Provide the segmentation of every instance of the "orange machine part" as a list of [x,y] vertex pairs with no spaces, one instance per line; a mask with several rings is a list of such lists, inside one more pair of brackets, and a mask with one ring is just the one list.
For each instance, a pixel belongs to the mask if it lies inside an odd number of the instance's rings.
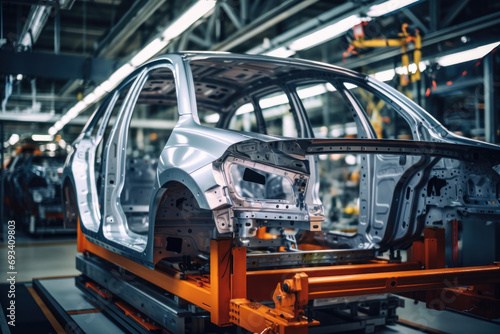
[[[435,289],[424,293],[424,298],[428,298],[438,292],[447,289],[461,296],[455,304],[463,307],[478,304],[470,301],[470,298],[481,298],[472,290],[461,290],[449,285],[450,280],[458,285],[488,284],[498,284],[500,280],[500,267],[496,264],[488,266],[459,268],[444,268],[444,229],[425,229],[423,238],[415,242],[408,255],[411,262],[393,263],[383,260],[375,260],[363,264],[253,271],[246,272],[246,249],[232,246],[232,239],[226,238],[211,241],[210,268],[210,281],[206,276],[188,275],[182,280],[178,274],[149,269],[129,259],[90,242],[84,237],[78,224],[78,251],[88,252],[107,260],[211,313],[211,322],[220,326],[235,324],[253,332],[289,334],[307,333],[308,327],[319,323],[304,318],[304,309],[310,299],[381,293],[409,293],[416,295],[422,290]],[[499,300],[497,294],[491,293],[484,305],[497,305]],[[250,300],[271,300],[274,293],[275,309]],[[293,301],[293,305],[287,302],[279,303],[282,298]],[[491,285],[490,290],[495,291],[496,285]]]
[[173,275],[157,270],[152,270],[125,257],[110,251],[87,240],[81,231],[79,223],[78,225],[77,238],[78,252],[88,252],[113,263],[123,268],[161,288],[166,290],[208,311],[212,311],[212,302],[210,284],[205,283],[202,287],[198,286],[197,281],[193,276],[185,280],[181,280]]
[[149,322],[145,321],[145,319],[140,316],[135,309],[131,308],[130,306],[123,302],[120,301],[115,303],[118,307],[124,311],[125,316],[131,317],[133,319],[139,324],[148,330],[148,331],[161,330],[162,328]]

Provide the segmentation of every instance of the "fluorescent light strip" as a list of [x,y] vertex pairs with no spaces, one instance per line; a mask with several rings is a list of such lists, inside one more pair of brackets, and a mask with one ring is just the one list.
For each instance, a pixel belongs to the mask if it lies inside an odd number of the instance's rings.
[[172,23],[162,34],[163,38],[167,40],[171,40],[177,37],[189,28],[190,26],[210,12],[214,7],[217,1],[213,0],[200,0],[192,6]]
[[[409,5],[417,2],[420,0],[390,0],[380,4],[372,6],[368,9],[367,18],[361,19],[359,15],[352,15],[337,22],[316,31],[294,40],[288,43],[288,47],[286,46],[278,47],[264,53],[266,55],[286,58],[292,56],[298,51],[307,49],[323,43],[344,33],[363,21],[370,21],[372,17],[376,17],[385,15],[391,13]],[[265,49],[267,47],[260,46]]]
[[393,69],[389,69],[387,70],[381,71],[371,75],[373,77],[378,80],[383,82],[392,80],[394,78],[395,74],[395,70]]
[[154,56],[167,46],[170,41],[162,38],[156,38],[135,55],[130,62],[133,66],[139,66]]
[[108,80],[110,84],[113,88],[119,83],[128,75],[134,71],[135,67],[128,63],[126,63],[112,74]]
[[[416,73],[417,68],[417,64],[413,63],[408,66],[409,68],[403,67],[405,66],[398,67],[394,69],[390,69],[378,72],[371,75],[369,76],[371,76],[378,80],[383,82],[392,80],[397,73],[399,75],[404,74],[408,74],[408,69],[412,75],[413,74]],[[423,61],[419,63],[419,68],[421,72],[425,71],[427,67],[426,61]]]
[[238,109],[235,114],[238,115],[240,115],[254,111],[253,105],[250,103],[246,103],[248,104],[243,105],[239,108]]
[[368,16],[373,17],[377,17],[385,15],[391,13],[409,5],[417,2],[420,0],[390,0],[383,3],[376,5],[370,7],[366,14]]
[[441,57],[437,58],[437,63],[443,67],[448,66],[454,65],[482,58],[492,51],[494,49],[500,45],[500,41],[493,43],[489,44],[478,47],[465,51],[459,52]]
[[53,140],[53,136],[51,135],[47,135],[33,134],[31,138],[32,138],[33,141],[51,141]]
[[295,54],[296,52],[285,47],[279,47],[279,48],[271,50],[271,51],[264,53],[264,55],[273,56],[278,57],[287,58]]
[[201,18],[205,16],[215,7],[216,0],[199,0],[166,28],[161,35],[153,40],[141,50],[127,63],[114,72],[107,80],[97,87],[82,100],[69,109],[65,115],[48,130],[49,135],[54,135],[81,112],[87,107],[97,101],[108,92],[112,91],[121,81],[138,67],[154,56],[169,44],[171,40],[177,37],[189,28],[193,24]]
[[289,49],[296,51],[307,49],[315,46],[325,42],[338,36],[344,33],[350,29],[354,26],[362,22],[361,18],[357,15],[352,15],[335,23],[314,32],[298,39],[297,39],[290,43]]
[[15,144],[19,141],[20,137],[18,134],[12,134],[8,141],[7,141],[10,145],[14,145]]

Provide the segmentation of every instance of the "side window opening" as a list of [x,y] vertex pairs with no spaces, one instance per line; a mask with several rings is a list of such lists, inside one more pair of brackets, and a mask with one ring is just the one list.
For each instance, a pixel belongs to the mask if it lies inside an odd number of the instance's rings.
[[206,108],[199,105],[197,106],[198,112],[198,117],[201,125],[209,127],[217,127],[218,124],[221,117],[221,116],[218,111],[211,109]]
[[412,140],[412,131],[410,126],[406,120],[384,99],[376,95],[370,91],[357,85],[349,83],[344,83],[344,85],[356,98],[359,103],[366,113],[374,130],[378,139],[389,139]]
[[152,71],[142,88],[132,112],[131,122],[128,126],[127,135],[125,174],[124,184],[120,196],[121,205],[127,220],[127,226],[129,230],[140,235],[147,235],[149,224],[149,202],[154,183],[158,159],[178,119],[177,99],[173,74],[170,69],[160,68]]
[[262,117],[264,121],[267,134],[286,137],[298,137],[298,128],[287,95],[281,90],[278,91],[261,97],[258,102],[262,113]]
[[109,103],[113,103],[112,110],[107,112],[99,119],[92,132],[93,140],[99,140],[99,143],[96,149],[94,159],[95,182],[102,214],[103,198],[103,182],[104,174],[103,158],[105,146],[108,140],[112,128],[115,123],[118,113],[122,106],[125,98],[127,95],[132,85],[132,81],[121,89],[116,95],[115,100]]
[[[244,102],[236,108],[233,112],[229,111],[227,115],[212,113],[204,114],[199,112],[201,123],[211,120],[215,123],[222,117],[222,123],[218,125],[224,128],[237,131],[259,133],[277,136],[288,137],[298,137],[299,131],[297,124],[295,112],[291,107],[287,96],[283,90],[277,90],[275,86],[271,88],[275,92],[263,95],[256,99],[258,107],[254,109],[254,104],[249,102]],[[243,101],[248,101],[248,98]]]
[[[358,156],[350,154],[324,154],[318,156],[317,162],[319,185],[319,195],[325,209],[325,216],[324,231],[339,230],[351,232],[357,225],[359,217],[359,181],[360,167]],[[358,126],[353,116],[352,106],[331,82],[324,81],[316,81],[305,84],[297,83],[295,88],[303,108],[307,114],[316,138],[357,138],[361,136],[358,132]]]
[[253,105],[250,103],[246,103],[239,107],[236,111],[231,119],[227,129],[245,132],[259,132],[259,128],[257,119]]
[[315,137],[320,138],[358,138],[358,133],[356,123],[352,115],[351,107],[331,83],[327,82],[318,82],[309,84],[296,86],[296,91],[307,114],[313,130]]
[[[85,142],[88,143],[77,148],[79,154],[83,154],[88,157],[88,166],[86,163],[84,169],[86,182],[81,182],[76,184],[76,195],[73,199],[75,206],[79,202],[81,222],[86,229],[97,232],[101,226],[102,220],[104,196],[103,178],[105,173],[103,169],[104,154],[107,138],[103,138],[103,133],[108,134],[115,121],[109,121],[110,115],[115,115],[111,117],[115,119],[122,104],[123,99],[127,94],[133,81],[135,81],[135,77],[130,79],[130,83],[119,90],[114,92],[108,96],[94,114],[84,130],[86,135]],[[116,96],[121,96],[117,100]],[[75,164],[71,167],[75,168]]]

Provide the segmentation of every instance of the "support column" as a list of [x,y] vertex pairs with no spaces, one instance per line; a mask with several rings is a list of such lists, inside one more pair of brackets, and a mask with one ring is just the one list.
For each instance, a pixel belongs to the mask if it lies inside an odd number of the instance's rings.
[[54,21],[54,54],[57,54],[56,55],[60,53],[60,8],[59,1],[54,1],[54,10],[55,14]]
[[231,297],[230,279],[231,277],[231,238],[225,238],[223,239],[211,239],[210,262],[210,274],[211,296],[212,301],[211,306],[211,322],[219,326],[229,325],[229,304]]
[[233,264],[231,288],[232,291],[231,296],[233,298],[247,298],[247,283],[246,251],[246,247],[237,247],[232,250],[232,264]]
[[486,142],[492,143],[496,143],[496,123],[494,97],[494,58],[493,60],[494,55],[491,53],[483,58],[484,66],[484,76],[483,74],[484,82],[484,105],[485,133],[485,138]]
[[440,15],[440,0],[429,0],[430,23],[430,31],[433,32],[437,31],[440,27],[440,21],[439,23]]

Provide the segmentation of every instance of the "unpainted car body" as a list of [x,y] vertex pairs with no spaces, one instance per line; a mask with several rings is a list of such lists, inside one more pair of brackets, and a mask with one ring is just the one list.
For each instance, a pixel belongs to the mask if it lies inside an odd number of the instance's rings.
[[[294,254],[315,250],[316,257],[310,263],[348,262],[374,256],[376,251],[407,248],[422,232],[425,226],[445,225],[452,220],[471,222],[500,220],[500,147],[453,135],[420,107],[394,89],[368,76],[330,65],[302,60],[219,53],[185,53],[161,56],[139,68],[112,91],[96,111],[74,144],[64,172],[65,221],[69,225],[80,223],[81,230],[88,240],[149,267],[163,261],[181,270],[202,269],[209,255],[210,239],[228,235],[251,252],[268,254],[265,261],[251,262],[255,267],[301,264],[287,261],[277,253]],[[349,234],[332,230],[336,222],[328,221],[335,204],[330,204],[330,197],[338,196],[334,174],[344,179],[342,188],[355,188],[358,194],[349,200],[356,208],[357,232]],[[353,251],[333,256],[327,249]],[[320,180],[327,184],[328,188],[320,187]]]
[[6,197],[12,213],[26,223],[27,230],[31,233],[39,233],[54,232],[57,230],[64,231],[63,226],[63,211],[61,191],[62,177],[62,173],[66,156],[64,155],[48,156],[49,155],[20,154],[13,158],[13,160],[8,169],[5,177],[6,191]]

